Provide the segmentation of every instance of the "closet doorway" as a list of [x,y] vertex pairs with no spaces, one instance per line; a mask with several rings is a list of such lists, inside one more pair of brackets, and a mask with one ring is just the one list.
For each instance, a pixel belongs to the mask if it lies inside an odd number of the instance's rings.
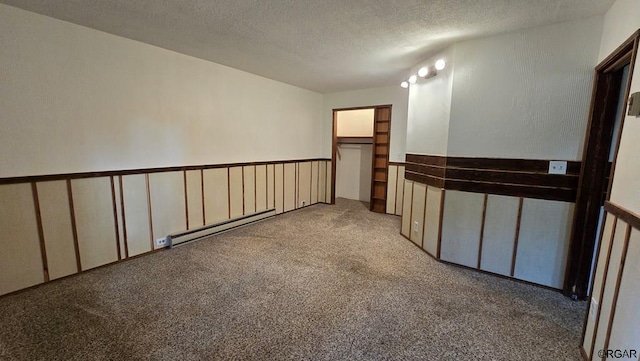
[[331,203],[335,203],[335,198],[339,197],[361,201],[369,204],[369,210],[386,214],[387,182],[391,117],[391,105],[379,105],[366,107],[333,109],[332,181]]

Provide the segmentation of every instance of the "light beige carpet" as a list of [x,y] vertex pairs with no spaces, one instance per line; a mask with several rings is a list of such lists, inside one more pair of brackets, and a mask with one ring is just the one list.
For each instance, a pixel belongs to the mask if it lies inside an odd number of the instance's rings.
[[160,252],[85,273],[0,299],[0,360],[370,360],[580,360],[578,348],[585,303],[572,301],[555,292],[436,262],[398,234],[400,218],[368,212],[360,202],[339,200],[336,206],[316,205],[257,224],[171,250]]

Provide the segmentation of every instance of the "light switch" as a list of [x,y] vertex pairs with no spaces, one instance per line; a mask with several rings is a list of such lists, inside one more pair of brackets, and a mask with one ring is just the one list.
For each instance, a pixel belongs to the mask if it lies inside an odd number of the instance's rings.
[[549,174],[566,174],[567,172],[567,161],[550,161],[549,164]]

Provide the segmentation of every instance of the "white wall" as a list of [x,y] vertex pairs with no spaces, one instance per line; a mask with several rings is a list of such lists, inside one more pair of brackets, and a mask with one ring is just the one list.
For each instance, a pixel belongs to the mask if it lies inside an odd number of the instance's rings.
[[[638,163],[638,154],[640,154],[640,143],[636,140],[640,139],[640,117],[626,116],[623,129],[613,182],[611,197],[611,201],[640,215],[640,163]],[[601,43],[599,60],[603,60],[621,44],[640,28],[640,0],[617,0],[605,16],[603,34]],[[634,74],[631,84],[631,93],[640,92],[640,57],[638,57],[635,66]]]
[[339,111],[336,115],[336,132],[338,137],[373,137],[374,125],[374,117],[375,109],[358,109],[356,110]]
[[3,5],[0,5],[0,136],[0,177],[87,171],[267,160],[312,158],[325,155],[331,147],[323,147],[322,95],[210,62]]
[[528,29],[501,35],[455,44],[455,68],[449,133],[448,152],[449,156],[468,156],[514,158],[580,160],[591,94],[594,67],[598,54],[598,39],[601,35],[602,16],[582,20]]
[[421,66],[433,66],[436,60],[443,59],[446,63],[446,68],[438,72],[437,76],[427,79],[421,78],[414,84],[410,85],[409,94],[407,125],[407,153],[438,155],[446,155],[448,140],[452,90],[454,75],[455,48],[453,47],[435,56],[424,61],[411,70],[415,75]]
[[372,145],[366,145],[344,144],[339,147],[340,157],[337,161],[336,168],[336,197],[370,202],[371,184],[372,160]]
[[375,88],[345,92],[325,94],[324,97],[322,119],[323,126],[322,135],[322,146],[323,152],[321,156],[331,158],[331,152],[333,121],[332,109],[367,106],[392,104],[392,115],[390,141],[390,152],[389,161],[404,162],[405,158],[405,148],[408,93],[406,89],[402,89],[399,85],[389,87]]

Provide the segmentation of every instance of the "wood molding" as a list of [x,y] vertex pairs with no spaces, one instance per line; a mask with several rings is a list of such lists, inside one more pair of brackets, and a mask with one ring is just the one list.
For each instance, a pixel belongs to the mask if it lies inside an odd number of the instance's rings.
[[38,236],[41,254],[44,281],[47,282],[50,280],[49,275],[49,270],[47,258],[45,242],[43,225],[40,205],[37,187],[36,183],[32,181],[31,186],[37,225]]
[[197,170],[201,170],[247,166],[297,163],[309,161],[329,161],[332,159],[324,158],[310,158],[308,159],[299,159],[272,161],[244,162],[234,163],[180,166],[130,169],[122,170],[97,171],[89,172],[66,173],[42,175],[21,176],[0,178],[0,185],[49,181],[88,178],[119,176],[142,174],[147,174],[169,172]]
[[640,215],[626,209],[609,201],[605,202],[605,210],[612,215],[628,224],[632,227],[636,229],[640,230]]
[[567,175],[548,174],[549,160],[522,159],[490,158],[449,157],[430,155],[406,154],[405,178],[417,182],[449,190],[456,190],[469,192],[551,200],[570,202],[574,202],[576,198],[581,162],[573,161],[567,161]]

